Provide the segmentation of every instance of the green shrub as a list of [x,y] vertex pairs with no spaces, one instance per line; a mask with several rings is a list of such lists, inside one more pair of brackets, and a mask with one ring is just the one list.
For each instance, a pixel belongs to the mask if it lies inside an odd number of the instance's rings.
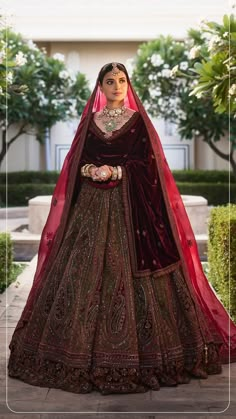
[[13,261],[13,248],[10,236],[10,234],[6,233],[0,233],[0,292],[2,292],[6,287],[7,280],[10,276],[12,271]]
[[[208,201],[208,205],[223,205],[229,202],[236,203],[236,182],[235,178],[231,177],[230,192],[229,189],[229,173],[225,171],[184,170],[176,170],[172,172],[181,194],[204,196]],[[8,183],[8,191],[7,196],[8,202],[8,206],[27,206],[28,200],[38,195],[51,195],[53,191],[59,175],[59,171],[24,171],[22,172],[10,172],[7,177]],[[0,173],[0,207],[6,206],[6,174]]]
[[214,208],[211,211],[209,223],[208,255],[209,269],[208,278],[218,294],[223,304],[230,312],[233,319],[236,320],[236,205],[230,205]]
[[[228,171],[206,170],[173,170],[172,173],[176,181],[181,182],[187,182],[214,183],[229,183],[229,173]],[[230,179],[230,183],[236,183],[236,179],[231,173]]]
[[[236,204],[236,184],[231,184],[229,188],[229,185],[225,183],[202,183],[176,182],[179,190],[182,195],[189,195],[202,196],[208,200],[208,205],[220,205],[227,204],[229,201]],[[229,190],[230,188],[230,200],[229,197]]]
[[[177,185],[181,194],[184,195],[196,195],[205,197],[208,201],[208,205],[221,205],[229,203],[229,188],[228,184],[195,183],[183,182],[177,182]],[[36,196],[41,195],[51,195],[55,187],[55,184],[36,184],[30,183],[28,184],[8,184],[8,191],[7,195],[8,201],[8,206],[28,206],[28,200]],[[4,185],[0,185],[0,206],[6,206],[6,189]],[[234,203],[236,202],[236,184],[231,184],[230,188],[231,196],[231,202]]]
[[[229,183],[229,171],[205,170],[173,170],[172,172],[174,177],[176,181],[181,182],[196,183],[194,182],[207,183]],[[8,184],[16,184],[23,183],[27,184],[32,183],[47,183],[52,184],[56,183],[59,175],[59,171],[22,171],[20,172],[8,172],[7,178]],[[0,184],[6,184],[6,173],[0,173]],[[236,179],[231,174],[230,183],[236,183]]]
[[[8,185],[11,184],[39,184],[43,183],[44,184],[48,183],[51,184],[55,184],[57,181],[59,175],[59,171],[21,171],[19,172],[9,172],[7,175],[7,179]],[[6,173],[0,173],[0,185],[5,185],[6,183]]]
[[7,192],[7,204],[6,201],[6,193],[5,186],[0,185],[0,206],[6,206],[6,204],[9,206],[28,206],[28,200],[36,196],[41,195],[52,195],[56,184],[9,184]]

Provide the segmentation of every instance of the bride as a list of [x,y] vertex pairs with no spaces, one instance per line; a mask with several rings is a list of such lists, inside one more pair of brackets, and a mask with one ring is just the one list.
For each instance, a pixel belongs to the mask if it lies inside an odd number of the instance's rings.
[[158,135],[131,84],[126,68],[121,63],[108,63],[100,70],[94,90],[85,108],[71,148],[66,159],[53,195],[50,213],[42,234],[35,277],[27,302],[10,343],[9,375],[34,385],[58,388],[79,393],[86,393],[95,389],[103,394],[141,392],[189,382],[192,377],[207,378],[208,374],[220,373],[222,363],[236,360],[236,327],[211,289],[202,269],[193,233],[180,196],[165,158]]

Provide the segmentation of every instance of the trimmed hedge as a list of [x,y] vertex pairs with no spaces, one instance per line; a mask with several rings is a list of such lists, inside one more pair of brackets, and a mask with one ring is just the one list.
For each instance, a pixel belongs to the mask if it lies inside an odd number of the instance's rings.
[[208,276],[209,280],[218,294],[223,304],[228,311],[230,311],[231,316],[236,322],[236,205],[230,205],[214,208],[211,211],[209,223],[208,255],[209,268],[209,272]]
[[[179,190],[182,195],[189,195],[202,196],[208,200],[208,205],[221,205],[229,203],[229,185],[224,183],[196,183],[180,182],[176,182]],[[236,184],[230,184],[230,202],[236,203]]]
[[[8,185],[13,184],[55,184],[57,181],[59,175],[59,171],[23,171],[19,172],[9,172],[7,175],[7,179]],[[6,173],[0,173],[0,185],[6,185]]]
[[[202,183],[177,182],[178,189],[182,195],[196,195],[205,197],[208,201],[208,205],[221,205],[229,203],[229,188],[228,184]],[[29,199],[39,195],[52,195],[56,184],[27,183],[29,184],[8,184],[8,206],[27,206]],[[0,185],[0,206],[6,206],[6,189],[4,185]],[[236,184],[230,184],[231,202],[236,204]]]
[[[184,182],[193,183],[197,182],[204,183],[229,183],[229,171],[203,170],[173,170],[172,172],[174,177],[177,182]],[[9,184],[14,184],[23,183],[27,184],[32,183],[44,183],[55,184],[57,181],[59,175],[59,171],[22,171],[20,172],[9,172],[7,178]],[[0,173],[0,184],[5,186],[6,182],[6,173]],[[232,174],[230,181],[232,183],[236,183],[236,179]]]
[[3,292],[7,285],[8,279],[10,277],[13,267],[13,248],[11,239],[9,233],[0,233],[0,293]]
[[[32,184],[8,184],[8,206],[28,206],[28,200],[36,196],[41,195],[52,195],[56,184]],[[6,190],[5,186],[0,185],[0,206],[6,206]]]
[[[229,173],[226,171],[220,171],[187,170],[183,171],[172,171],[180,192],[182,195],[197,195],[205,197],[208,201],[208,205],[223,205],[229,202],[236,203],[236,180],[232,177],[230,187],[230,200],[229,197]],[[8,206],[27,206],[28,200],[38,195],[51,195],[53,191],[59,175],[59,171],[45,171],[41,172],[35,171],[24,171],[22,172],[10,172],[7,177],[8,181]],[[6,206],[6,174],[0,173],[0,207]]]
[[[173,170],[172,173],[174,177],[177,182],[188,182],[193,183],[191,182],[204,183],[229,183],[229,173],[228,171],[206,170]],[[236,183],[236,179],[233,175],[232,172],[230,178],[230,183]]]

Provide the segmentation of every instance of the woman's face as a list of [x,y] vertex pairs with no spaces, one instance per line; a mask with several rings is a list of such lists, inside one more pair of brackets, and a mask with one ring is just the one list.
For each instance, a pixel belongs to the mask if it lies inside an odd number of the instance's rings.
[[113,75],[111,70],[110,72],[106,73],[103,80],[101,87],[102,92],[103,92],[106,97],[107,101],[107,103],[111,105],[122,106],[124,102],[124,100],[127,94],[128,86],[127,78],[124,72],[123,71],[119,71],[118,75]]

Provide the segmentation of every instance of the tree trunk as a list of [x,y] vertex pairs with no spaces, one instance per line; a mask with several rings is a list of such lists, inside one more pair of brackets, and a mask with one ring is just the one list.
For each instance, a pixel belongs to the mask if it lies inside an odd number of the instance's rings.
[[16,140],[18,137],[27,132],[23,129],[25,129],[25,125],[22,125],[17,133],[7,142],[7,130],[3,129],[2,130],[2,148],[0,152],[0,168],[2,163],[2,162],[10,147]]
[[233,155],[234,153],[234,146],[236,145],[235,142],[232,142],[231,145],[231,150],[229,154],[227,154],[218,149],[213,141],[209,140],[207,140],[207,142],[210,147],[218,156],[227,161],[230,163],[232,170],[233,175],[236,179],[236,162]]
[[6,130],[2,130],[2,148],[0,154],[0,167],[1,165],[3,160],[5,156],[7,151],[6,136]]
[[232,168],[233,174],[233,175],[235,178],[236,180],[236,162],[233,158],[233,153],[230,153],[230,164]]

